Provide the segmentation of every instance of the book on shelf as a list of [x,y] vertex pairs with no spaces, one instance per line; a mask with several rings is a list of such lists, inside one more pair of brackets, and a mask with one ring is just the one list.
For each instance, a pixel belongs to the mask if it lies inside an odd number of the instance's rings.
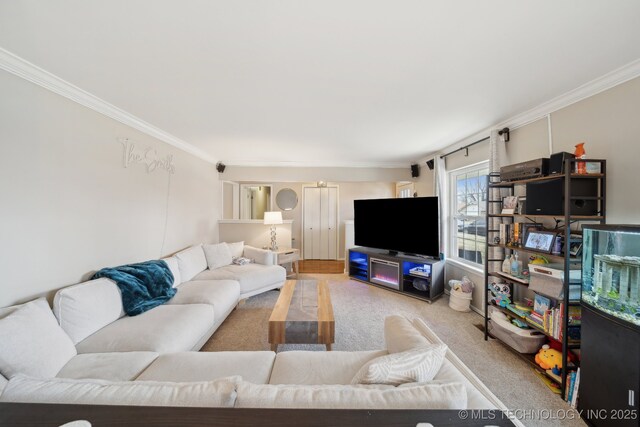
[[538,314],[542,316],[544,316],[546,311],[548,311],[551,306],[551,301],[550,299],[539,294],[535,295],[534,303],[534,307],[533,311]]
[[573,387],[573,393],[571,399],[567,400],[572,408],[576,408],[579,391],[580,377],[580,368],[578,368],[575,374],[575,379]]

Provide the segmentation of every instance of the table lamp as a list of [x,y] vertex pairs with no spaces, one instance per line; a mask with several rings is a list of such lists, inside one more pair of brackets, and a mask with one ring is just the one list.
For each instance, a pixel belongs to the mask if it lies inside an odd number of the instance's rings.
[[278,249],[276,241],[276,225],[283,223],[282,214],[278,211],[274,212],[264,212],[264,225],[270,225],[271,239],[271,244],[270,248],[273,252]]

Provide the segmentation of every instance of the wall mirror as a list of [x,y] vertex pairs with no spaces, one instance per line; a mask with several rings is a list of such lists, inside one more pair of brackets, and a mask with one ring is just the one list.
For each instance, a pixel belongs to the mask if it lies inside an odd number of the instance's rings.
[[271,185],[257,184],[241,184],[240,189],[240,219],[255,219],[260,220],[264,219],[264,212],[272,210],[272,190]]
[[285,211],[289,211],[294,209],[298,203],[298,197],[296,193],[293,189],[289,188],[284,188],[279,191],[276,196],[276,203],[279,208]]

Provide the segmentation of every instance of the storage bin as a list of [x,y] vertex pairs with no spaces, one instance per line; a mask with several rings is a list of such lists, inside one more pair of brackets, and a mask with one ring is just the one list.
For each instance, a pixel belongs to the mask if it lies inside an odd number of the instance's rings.
[[453,289],[450,290],[449,306],[453,309],[457,311],[466,312],[470,311],[470,305],[472,298],[472,293],[466,293],[461,291],[457,291]]
[[488,333],[499,339],[512,348],[520,353],[536,353],[546,341],[546,336],[541,332],[531,329],[523,329],[513,325],[503,313],[494,309],[490,313],[491,318],[488,323]]
[[[556,299],[563,298],[564,268],[564,264],[554,263],[556,264],[536,265],[529,265],[530,280],[529,287],[530,290]],[[580,286],[581,276],[580,264],[570,264],[570,280],[569,284],[575,286]]]

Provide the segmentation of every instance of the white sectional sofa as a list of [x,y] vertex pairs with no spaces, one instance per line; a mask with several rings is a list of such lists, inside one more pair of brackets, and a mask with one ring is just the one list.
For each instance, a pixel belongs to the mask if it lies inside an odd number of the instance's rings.
[[[174,286],[177,290],[176,295],[166,303],[139,315],[130,317],[125,315],[119,289],[113,281],[104,278],[93,280],[61,289],[54,297],[53,311],[62,328],[71,338],[79,353],[91,353],[145,351],[164,353],[199,350],[236,306],[239,300],[272,289],[282,287],[286,278],[285,268],[274,264],[274,254],[269,251],[245,246],[240,242],[233,244],[199,245],[193,246],[165,259],[174,277]],[[233,265],[230,246],[247,258],[251,258],[254,262],[244,265]]]
[[[393,316],[385,320],[386,351],[322,352],[294,351],[277,354],[270,351],[204,352],[174,352],[142,351],[147,342],[136,330],[121,329],[120,333],[128,336],[131,348],[137,340],[142,347],[132,351],[77,353],[72,338],[61,328],[44,298],[22,305],[0,310],[0,338],[5,345],[0,350],[0,402],[109,404],[116,405],[286,408],[415,409],[507,409],[441,342],[422,320]],[[402,384],[396,387],[397,378],[392,376],[384,383],[372,383],[362,380],[362,373],[378,375],[377,362],[393,356],[406,368],[411,353],[422,354],[419,364],[427,363],[428,381],[419,382],[411,381],[412,375],[424,375],[423,369],[412,370],[407,378],[401,377]]]
[[[194,246],[166,260],[175,277],[176,296],[166,304],[134,317],[124,316],[118,287],[108,279],[94,280],[59,290],[54,299],[53,309],[42,299],[0,310],[0,402],[255,408],[395,409],[496,409],[506,411],[504,406],[437,337],[422,320],[393,316],[385,319],[386,349],[377,351],[329,352],[290,351],[278,354],[268,351],[196,352],[242,297],[257,291],[282,286],[285,277],[271,268],[260,284],[259,265],[252,263],[249,269],[235,268],[220,259],[219,247]],[[242,254],[255,255],[254,260],[268,263],[268,253],[244,248]]]

